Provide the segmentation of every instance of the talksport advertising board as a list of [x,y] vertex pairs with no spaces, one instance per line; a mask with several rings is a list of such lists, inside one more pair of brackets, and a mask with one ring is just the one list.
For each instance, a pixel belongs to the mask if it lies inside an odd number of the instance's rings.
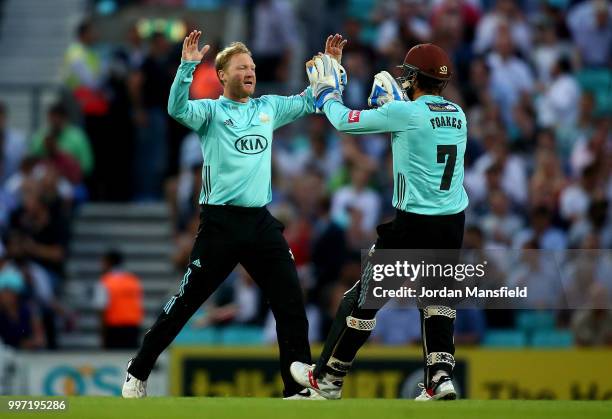
[[[575,400],[612,400],[612,351],[604,349],[532,350],[494,350],[458,348],[456,359],[455,382],[461,397],[475,399],[552,399]],[[282,388],[276,348],[190,347],[176,346],[171,349],[170,364],[170,391],[171,395],[196,396],[231,396],[280,397]],[[369,346],[360,351],[343,390],[343,397],[384,398],[413,398],[420,392],[417,385],[422,379],[421,350],[417,347],[379,347]],[[318,354],[321,348],[315,348],[312,353]]]

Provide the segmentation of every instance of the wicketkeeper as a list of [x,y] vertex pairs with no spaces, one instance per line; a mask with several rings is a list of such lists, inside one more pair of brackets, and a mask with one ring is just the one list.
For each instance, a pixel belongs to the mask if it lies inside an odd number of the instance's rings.
[[[394,183],[393,205],[396,209],[395,220],[377,227],[378,238],[372,252],[384,249],[461,249],[464,227],[464,210],[468,204],[468,198],[463,186],[467,126],[464,112],[458,105],[443,98],[441,94],[452,75],[451,63],[446,53],[434,44],[420,44],[409,50],[401,66],[405,74],[396,80],[386,71],[377,74],[368,102],[374,110],[351,110],[343,105],[341,88],[343,71],[338,63],[328,55],[319,55],[307,64],[307,72],[318,109],[322,110],[337,130],[353,134],[391,133]],[[365,294],[371,281],[372,270],[365,269],[357,283],[345,293],[316,367],[304,362],[294,362],[291,367],[292,374],[298,383],[314,390],[328,399],[340,399],[344,377],[349,371],[358,350],[367,340],[376,323],[375,317],[377,310],[364,308]],[[457,395],[451,380],[455,362],[453,341],[455,310],[445,305],[426,305],[420,309],[425,377],[420,400],[454,399]]]

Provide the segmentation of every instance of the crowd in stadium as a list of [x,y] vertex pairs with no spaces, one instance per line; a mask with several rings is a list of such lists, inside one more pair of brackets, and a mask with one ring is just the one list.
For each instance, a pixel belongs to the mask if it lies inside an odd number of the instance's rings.
[[[417,43],[432,42],[444,48],[454,60],[454,76],[443,96],[465,108],[469,123],[465,183],[470,200],[464,246],[473,249],[608,249],[612,247],[612,132],[612,4],[605,0],[494,0],[300,1],[266,0],[245,3],[251,23],[249,44],[257,65],[258,95],[267,94],[266,85],[284,86],[292,82],[290,67],[294,46],[300,42],[309,55],[318,52],[329,32],[341,32],[348,41],[342,61],[349,78],[343,102],[353,109],[365,109],[374,73],[387,68],[395,76],[407,50]],[[180,47],[158,32],[144,39],[134,25],[125,36],[125,42],[99,51],[95,19],[79,25],[74,42],[66,52],[64,86],[70,97],[49,107],[45,126],[27,136],[8,125],[8,108],[0,106],[0,229],[4,243],[0,250],[0,336],[7,344],[21,348],[55,347],[56,327],[71,326],[73,317],[58,300],[64,280],[70,233],[68,225],[76,208],[85,201],[168,201],[176,228],[174,262],[179,272],[185,267],[197,226],[202,159],[198,137],[170,119],[166,111],[168,92],[180,59]],[[343,292],[360,277],[360,250],[369,248],[376,238],[375,226],[394,215],[389,135],[355,136],[337,133],[322,115],[311,115],[304,121],[275,131],[273,150],[273,200],[268,208],[286,225],[285,234],[294,255],[306,297],[312,341],[322,341]],[[263,326],[267,341],[275,338],[273,321],[247,273],[237,269],[194,324],[194,328],[239,324]],[[612,313],[605,310],[552,313],[552,329],[574,330],[572,340],[579,344],[612,344]],[[519,327],[519,311],[464,310],[457,315],[457,343],[481,344],[487,331]],[[420,338],[418,312],[391,305],[380,313],[373,340],[389,344],[413,343]],[[213,50],[195,72],[191,98],[216,98],[223,92],[212,63],[218,42],[212,33]],[[585,298],[601,298],[601,289],[612,293],[610,269],[591,270],[581,291]],[[542,261],[524,260],[514,275],[548,280]],[[183,1],[149,1],[140,3],[182,5]],[[551,288],[546,298],[556,298]]]

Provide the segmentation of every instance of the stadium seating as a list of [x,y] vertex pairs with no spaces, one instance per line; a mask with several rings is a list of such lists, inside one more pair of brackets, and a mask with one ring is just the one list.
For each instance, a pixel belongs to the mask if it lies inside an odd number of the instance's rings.
[[242,346],[247,345],[259,345],[263,344],[263,333],[261,327],[237,326],[229,326],[221,329],[221,343],[225,345],[238,345]]
[[200,329],[185,327],[174,340],[174,344],[193,345],[214,345],[220,343],[220,332],[215,328],[200,328]]
[[556,320],[553,312],[549,311],[540,311],[522,310],[517,313],[516,323],[519,330],[528,334],[540,331],[549,331],[554,329]]
[[525,333],[521,331],[509,330],[497,330],[493,329],[486,333],[483,340],[483,345],[489,347],[496,347],[500,348],[505,347],[524,347],[527,343],[527,337]]
[[530,345],[537,348],[567,348],[573,346],[574,342],[573,334],[569,331],[563,330],[552,330],[548,331],[539,331],[534,333],[530,341]]
[[[576,77],[580,85],[584,90],[592,93],[595,98],[596,108],[595,113],[601,115],[612,113],[612,97],[609,88],[612,84],[612,71],[605,69],[584,69],[576,74]],[[608,86],[607,90],[605,86]]]

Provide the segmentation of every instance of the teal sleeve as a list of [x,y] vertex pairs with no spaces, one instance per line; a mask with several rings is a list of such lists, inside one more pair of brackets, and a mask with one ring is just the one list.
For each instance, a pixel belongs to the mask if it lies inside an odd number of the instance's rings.
[[178,69],[170,91],[168,103],[168,114],[182,124],[198,132],[203,125],[209,121],[211,114],[210,110],[207,105],[207,101],[203,100],[189,100],[189,91],[190,85],[193,79],[193,73],[196,67],[199,62],[193,61],[182,61]]
[[286,96],[279,96],[273,95],[265,96],[265,98],[271,102],[275,110],[274,121],[274,127],[275,129],[292,122],[304,116],[315,112],[314,99],[310,87],[308,87],[300,95]]
[[352,110],[348,108],[338,100],[328,100],[324,106],[324,112],[328,119],[338,131],[355,134],[363,134],[405,131],[409,125],[406,105],[411,102],[390,102],[378,108],[366,110]]

